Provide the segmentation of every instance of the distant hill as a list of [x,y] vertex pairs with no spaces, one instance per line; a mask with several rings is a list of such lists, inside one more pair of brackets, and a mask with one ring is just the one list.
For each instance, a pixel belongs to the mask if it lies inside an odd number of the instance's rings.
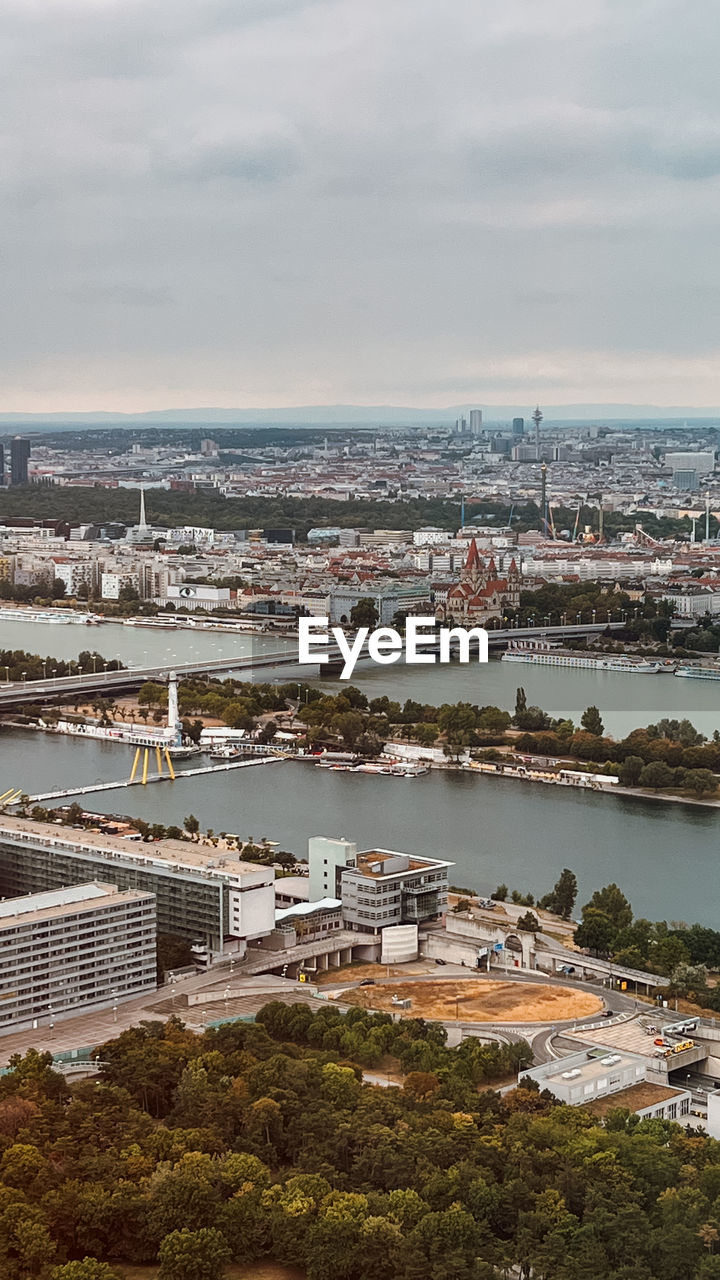
[[[86,425],[127,427],[149,425],[161,426],[194,425],[220,426],[250,425],[341,426],[346,425],[389,426],[438,424],[451,422],[462,414],[467,415],[471,407],[482,407],[485,422],[507,421],[514,416],[529,417],[534,406],[488,405],[475,403],[440,409],[417,408],[398,406],[325,405],[262,409],[254,408],[202,408],[157,410],[128,414],[110,411],[37,413],[0,412],[0,425],[31,427],[35,430],[56,428],[65,424],[69,426]],[[640,423],[720,420],[720,409],[714,407],[605,404],[542,405],[545,421],[604,422],[626,421]]]

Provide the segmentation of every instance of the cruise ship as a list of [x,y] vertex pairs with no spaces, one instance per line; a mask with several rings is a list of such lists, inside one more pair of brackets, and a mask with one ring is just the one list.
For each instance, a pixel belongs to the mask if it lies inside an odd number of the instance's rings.
[[720,669],[700,666],[690,666],[680,665],[675,672],[675,676],[715,681],[720,681]]
[[661,669],[662,664],[656,661],[629,658],[623,655],[613,656],[590,655],[565,651],[540,642],[527,641],[525,642],[510,642],[509,648],[501,657],[501,661],[524,663],[573,669],[587,669],[602,672],[615,672],[635,674],[657,674]]

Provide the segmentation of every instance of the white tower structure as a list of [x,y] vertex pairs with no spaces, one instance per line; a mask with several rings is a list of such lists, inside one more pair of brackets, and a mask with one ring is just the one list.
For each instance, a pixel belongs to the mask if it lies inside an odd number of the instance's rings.
[[138,528],[139,532],[143,533],[147,532],[148,528],[146,517],[145,505],[144,488],[141,486],[140,493],[140,515]]
[[178,732],[180,723],[178,704],[178,687],[177,676],[175,672],[171,671],[169,675],[168,686],[168,701],[167,722],[168,730]]

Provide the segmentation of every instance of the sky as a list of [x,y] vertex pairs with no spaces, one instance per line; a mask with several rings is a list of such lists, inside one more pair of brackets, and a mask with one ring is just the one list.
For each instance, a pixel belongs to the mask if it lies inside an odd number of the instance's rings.
[[585,401],[710,406],[720,404],[718,224],[720,185],[720,7],[715,0],[3,0],[0,10],[0,247],[4,301],[0,338],[0,410],[42,412],[316,404],[559,404]]

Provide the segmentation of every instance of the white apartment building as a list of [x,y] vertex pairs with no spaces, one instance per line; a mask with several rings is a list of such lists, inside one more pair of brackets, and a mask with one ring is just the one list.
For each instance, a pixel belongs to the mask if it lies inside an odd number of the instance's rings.
[[112,1006],[156,988],[156,918],[154,894],[133,889],[121,891],[113,884],[93,882],[0,901],[0,1034],[51,1025],[56,1020],[93,1009]]

